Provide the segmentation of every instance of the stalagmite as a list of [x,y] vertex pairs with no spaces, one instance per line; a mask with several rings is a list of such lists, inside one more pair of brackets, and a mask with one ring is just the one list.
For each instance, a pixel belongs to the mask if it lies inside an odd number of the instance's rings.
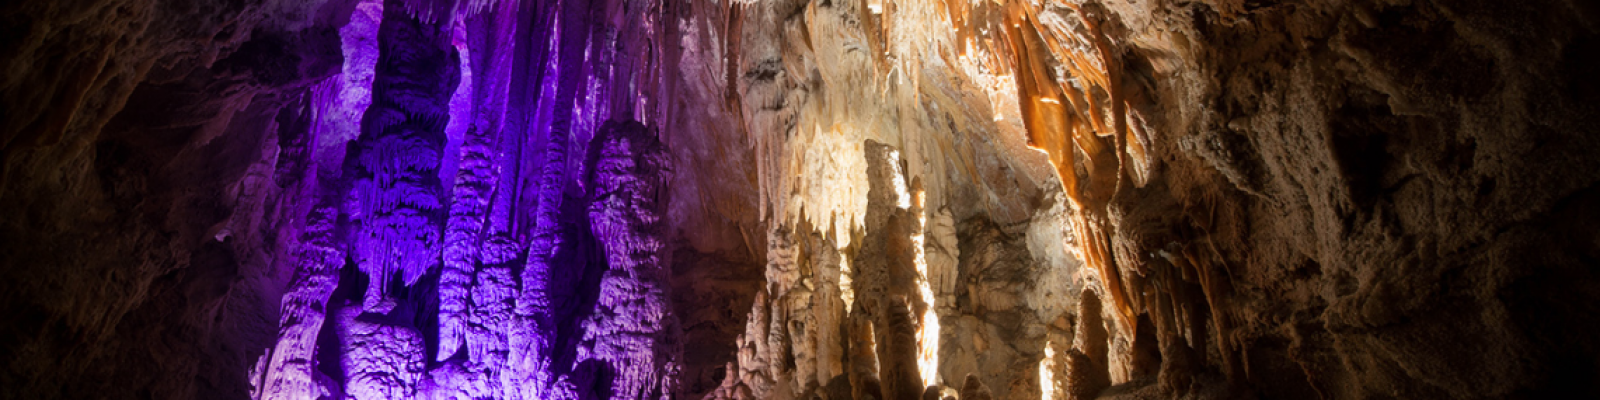
[[574,178],[569,160],[574,119],[581,117],[575,107],[586,72],[582,47],[591,34],[588,25],[597,13],[589,1],[562,2],[559,13],[557,48],[549,54],[557,62],[554,93],[539,100],[551,99],[551,119],[546,141],[542,145],[543,162],[532,170],[534,180],[527,188],[536,203],[532,209],[531,233],[526,241],[527,257],[521,273],[522,286],[515,302],[516,321],[511,328],[508,359],[513,381],[524,399],[561,396],[557,377],[551,372],[557,331],[553,297],[567,289],[558,286],[556,269],[564,267],[554,263],[558,252],[566,249],[570,217],[562,217],[566,193]]
[[420,332],[408,327],[363,319],[363,308],[351,303],[340,308],[336,322],[340,349],[344,349],[340,358],[340,366],[346,375],[343,390],[349,397],[358,400],[383,400],[415,397],[418,385],[424,373],[424,345]]
[[962,387],[959,392],[961,399],[976,400],[993,400],[993,395],[977,376],[969,375],[965,379]]
[[623,399],[671,399],[676,387],[680,365],[676,318],[668,304],[667,268],[664,264],[663,242],[659,225],[666,201],[664,197],[668,168],[661,145],[654,132],[636,121],[612,121],[601,127],[588,152],[586,179],[589,183],[590,216],[595,236],[602,246],[608,268],[601,282],[594,319],[585,322],[585,342],[594,344],[580,357],[608,362],[615,376],[609,397]]
[[323,203],[307,217],[303,248],[298,256],[299,260],[291,285],[293,289],[284,295],[282,306],[282,317],[276,343],[263,358],[264,369],[256,397],[263,400],[284,400],[316,397],[323,389],[316,386],[317,362],[314,356],[317,337],[327,319],[327,304],[331,295],[339,283],[338,270],[345,264],[345,254],[333,245],[336,239],[334,229],[337,216],[337,207]]
[[1108,367],[1108,333],[1101,315],[1102,305],[1097,294],[1086,289],[1081,299],[1077,329],[1072,345],[1072,349],[1065,355],[1067,400],[1090,399],[1097,397],[1099,393],[1111,384]]
[[485,228],[488,224],[489,204],[497,190],[509,190],[499,186],[501,172],[497,166],[503,163],[504,154],[496,149],[505,139],[503,120],[514,59],[516,23],[513,17],[517,10],[515,2],[504,2],[495,6],[495,11],[468,19],[466,29],[470,60],[463,63],[472,70],[481,71],[470,84],[471,109],[463,110],[451,109],[452,120],[465,119],[467,134],[462,143],[446,227],[440,285],[439,347],[436,358],[441,361],[455,354],[467,337],[472,282],[478,265],[482,258],[480,247],[487,245]]

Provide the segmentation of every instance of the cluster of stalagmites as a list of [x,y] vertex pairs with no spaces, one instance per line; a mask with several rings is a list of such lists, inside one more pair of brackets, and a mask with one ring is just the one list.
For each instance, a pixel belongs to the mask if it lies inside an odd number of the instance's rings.
[[[836,149],[820,162],[811,151],[773,155],[803,159],[805,163],[772,169],[778,198],[805,205],[777,212],[767,237],[767,284],[754,303],[737,357],[713,398],[934,398],[962,393],[1001,398],[1094,398],[1114,384],[1178,396],[1246,377],[1228,313],[1227,268],[1206,240],[1190,240],[1161,217],[1176,207],[1152,158],[1152,71],[1126,38],[1125,7],[1094,2],[874,2],[757,2],[733,11],[782,28],[744,28],[742,42],[756,56],[775,46],[786,51],[744,64],[746,102],[779,105],[749,113],[753,129],[785,132],[784,139]],[[929,150],[948,138],[994,131],[1023,133],[1028,146],[1045,153],[1062,190],[1055,206],[1035,204],[1032,218],[999,226],[995,203],[960,203],[955,194],[974,184],[1006,186],[996,182],[948,182],[935,157],[1025,159],[1031,155]],[[885,119],[830,108],[877,107],[855,103],[855,84],[870,84],[881,99],[917,102],[921,107],[882,109],[902,114]],[[965,111],[972,104],[940,96],[947,85],[974,90],[989,94],[993,114],[974,120],[939,114],[940,107]],[[840,169],[866,177],[865,209],[851,210],[851,180],[834,178]],[[818,164],[857,162],[838,137],[863,137],[864,171]],[[807,118],[859,126],[822,125],[816,137],[805,134]],[[846,187],[825,194],[809,189],[818,182]],[[857,47],[884,51],[884,59],[849,52]],[[1045,254],[1062,246],[1073,251],[1059,262]],[[951,203],[990,209],[989,213],[948,209]],[[918,165],[900,165],[900,152],[915,153]],[[785,174],[801,174],[791,195]],[[940,73],[951,82],[917,81]],[[924,199],[923,186],[945,198]],[[775,95],[770,87],[799,86]],[[889,130],[861,134],[849,130]]]
[[[1034,399],[1048,391],[1056,399],[1093,399],[1113,383],[1111,371],[1127,367],[1112,359],[1115,325],[1100,316],[1105,309],[1092,289],[1069,295],[1082,296],[1077,309],[1062,313],[1053,321],[1041,320],[1030,296],[1053,288],[1040,287],[1041,261],[1028,252],[1023,233],[978,218],[955,225],[948,210],[929,212],[897,197],[907,196],[904,168],[892,147],[870,141],[864,145],[870,189],[866,223],[851,234],[851,245],[839,247],[835,238],[801,222],[799,226],[774,229],[768,236],[767,286],[757,294],[743,334],[738,337],[737,361],[729,363],[722,385],[706,395],[710,399]],[[931,346],[939,358],[933,364],[919,363],[918,353]],[[1042,379],[1038,367],[1042,359],[1056,378]],[[938,330],[935,344],[921,339],[926,330]],[[932,291],[934,304],[923,301],[919,289]],[[917,317],[932,310],[939,325]],[[1148,367],[1136,376],[1151,377],[1155,371]],[[1068,293],[1049,301],[1066,302]],[[932,218],[916,218],[926,212]]]
[[669,163],[655,129],[633,120],[632,102],[608,103],[602,100],[630,89],[631,71],[618,70],[617,42],[648,39],[636,26],[611,26],[600,16],[637,11],[589,1],[464,3],[390,0],[361,2],[343,31],[346,71],[307,91],[305,104],[282,125],[291,139],[279,155],[279,186],[308,186],[312,194],[296,248],[294,274],[283,302],[276,344],[261,357],[251,378],[256,398],[455,399],[670,398],[677,386],[678,330],[671,309],[663,229]]
[[[276,147],[260,164],[266,183],[239,190],[285,196],[271,211],[281,219],[268,264],[287,272],[275,333],[248,378],[256,398],[664,398],[685,392],[679,382],[709,377],[679,359],[684,347],[676,310],[701,303],[672,304],[667,194],[674,156],[657,140],[661,109],[688,108],[700,125],[733,122],[732,153],[778,146],[813,115],[793,113],[808,94],[776,79],[807,79],[818,105],[825,90],[885,93],[887,81],[854,87],[891,51],[898,53],[898,77],[923,75],[901,16],[941,7],[959,42],[982,36],[973,49],[997,72],[1011,71],[1032,143],[1049,151],[1067,188],[1065,202],[1030,226],[1003,225],[945,203],[925,209],[924,189],[936,178],[904,160],[921,137],[886,145],[873,140],[833,142],[797,169],[759,169],[763,181],[825,165],[834,174],[867,182],[847,199],[814,208],[865,206],[842,231],[745,204],[721,217],[761,222],[739,228],[754,258],[765,258],[764,283],[746,312],[742,289],[708,289],[739,307],[726,318],[698,318],[710,330],[740,330],[731,359],[712,398],[781,398],[816,393],[828,398],[1029,397],[1047,390],[1089,393],[1108,384],[1134,346],[1132,337],[1104,332],[1134,332],[1118,269],[1106,263],[1105,234],[1092,218],[1071,223],[1094,249],[1090,258],[1116,318],[1094,319],[1102,310],[1086,305],[1081,317],[1041,310],[1068,307],[1079,294],[1057,289],[1052,300],[1034,299],[1047,290],[1037,283],[1033,231],[1057,228],[1068,207],[1103,214],[1106,176],[1143,160],[1120,82],[1095,10],[1013,3],[757,2],[553,1],[368,0],[339,2],[309,12],[337,30],[344,63],[333,76],[288,93],[292,100],[271,118]],[[745,36],[744,20],[767,8],[784,8],[781,18],[814,18],[818,28],[787,29],[781,50]],[[653,92],[677,84],[726,103],[720,109]],[[828,47],[810,41],[829,34],[871,42]],[[1041,358],[1067,383],[1038,381]],[[1052,71],[1084,77],[1084,85],[1060,85]],[[40,123],[53,129],[72,120],[51,111]],[[812,59],[789,71],[805,51],[840,59]],[[689,62],[677,69],[655,64],[679,55]],[[827,195],[834,187],[814,184],[805,191]],[[955,66],[957,53],[929,51]],[[750,90],[762,80],[778,91]],[[1082,186],[1074,168],[1089,167]],[[1176,326],[1206,326],[1185,317]],[[856,59],[862,44],[874,54]],[[1074,55],[1048,61],[1042,54]],[[1078,150],[1091,162],[1074,162]],[[765,168],[785,160],[762,159]]]

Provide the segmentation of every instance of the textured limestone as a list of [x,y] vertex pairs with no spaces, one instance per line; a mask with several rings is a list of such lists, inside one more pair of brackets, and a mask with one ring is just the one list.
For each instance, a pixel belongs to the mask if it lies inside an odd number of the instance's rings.
[[677,389],[681,349],[678,322],[670,303],[667,260],[660,222],[665,203],[664,184],[668,179],[667,162],[656,134],[639,122],[610,122],[602,126],[591,144],[586,164],[592,228],[603,249],[608,268],[601,281],[594,314],[584,323],[586,348],[580,351],[580,364],[584,358],[607,361],[616,377],[609,393],[600,393],[595,396],[626,399],[671,399]]
[[383,313],[379,306],[392,298],[392,282],[397,280],[404,286],[413,286],[428,269],[437,267],[444,234],[445,202],[438,176],[446,140],[444,129],[449,116],[448,101],[459,81],[459,53],[449,45],[450,32],[445,25],[424,22],[409,14],[398,1],[386,1],[378,35],[379,58],[372,83],[372,103],[361,120],[361,135],[352,142],[343,177],[351,182],[347,213],[352,232],[351,255],[360,270],[368,275],[369,283],[362,304],[369,311]]
[[424,374],[424,355],[423,340],[419,331],[405,326],[364,320],[364,306],[349,304],[339,309],[336,329],[338,333],[340,353],[340,367],[346,375],[341,392],[351,398],[365,400],[411,398],[416,396],[417,384]]

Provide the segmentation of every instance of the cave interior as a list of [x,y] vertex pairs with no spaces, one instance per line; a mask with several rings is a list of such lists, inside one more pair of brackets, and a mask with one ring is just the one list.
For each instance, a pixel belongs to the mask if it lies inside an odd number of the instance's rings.
[[0,3],[0,395],[1,399],[558,400],[1403,399],[1600,398],[1600,2],[1577,0],[79,0]]

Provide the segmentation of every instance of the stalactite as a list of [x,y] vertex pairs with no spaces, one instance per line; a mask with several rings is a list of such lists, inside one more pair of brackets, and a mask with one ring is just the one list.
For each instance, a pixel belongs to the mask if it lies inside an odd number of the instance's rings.
[[550,396],[558,389],[550,365],[554,353],[556,325],[552,298],[555,292],[571,289],[552,286],[555,268],[571,268],[577,266],[560,266],[553,263],[559,252],[567,245],[567,219],[562,216],[565,193],[573,178],[568,158],[576,101],[579,97],[586,58],[582,49],[589,34],[588,23],[596,12],[587,0],[563,1],[560,7],[558,48],[551,54],[558,63],[552,104],[539,106],[553,113],[547,137],[543,147],[543,159],[535,174],[532,232],[526,247],[527,251],[526,262],[521,273],[522,286],[515,302],[516,322],[511,333],[508,360],[523,398],[540,398]]
[[346,160],[346,174],[352,181],[350,219],[354,229],[352,254],[359,268],[371,277],[362,305],[366,310],[382,313],[392,279],[398,277],[403,285],[412,286],[425,271],[438,263],[445,214],[443,192],[437,175],[445,139],[443,130],[448,116],[448,101],[458,81],[457,54],[449,43],[450,31],[439,25],[416,20],[399,7],[399,0],[387,1],[379,35],[379,59],[373,81],[373,104],[362,119],[362,133],[350,150],[352,154]]
[[467,135],[461,147],[460,161],[452,195],[450,214],[446,226],[444,260],[440,284],[440,318],[438,359],[443,360],[455,354],[467,336],[471,290],[482,247],[492,245],[487,242],[490,204],[495,192],[509,189],[496,186],[501,182],[499,165],[506,154],[497,148],[502,144],[502,123],[514,59],[510,56],[515,50],[517,2],[505,2],[493,12],[469,18],[467,30],[473,69],[478,72],[470,90],[473,108],[458,113],[452,108],[452,119],[463,117],[470,118]]
[[[1086,8],[1067,4],[1078,18],[1072,22],[1066,22],[1052,14],[1042,13],[1028,2],[1009,2],[1005,9],[1004,30],[1012,59],[1011,65],[1030,146],[1046,151],[1076,209],[1073,224],[1078,242],[1078,252],[1088,266],[1098,273],[1108,293],[1120,326],[1128,328],[1131,337],[1136,307],[1122,279],[1123,270],[1133,266],[1119,266],[1136,260],[1115,260],[1110,247],[1111,228],[1105,208],[1124,173],[1119,157],[1129,140],[1125,99],[1117,78],[1118,67],[1099,24]],[[1055,76],[1050,70],[1047,56],[1064,66],[1065,76]],[[1041,15],[1050,16],[1048,24],[1041,20]],[[1110,99],[1100,99],[1095,93],[1103,93]],[[1078,168],[1083,168],[1087,175],[1080,177]],[[1133,150],[1142,157],[1142,146]],[[1082,83],[1068,84],[1068,77]],[[1113,136],[1111,144],[1101,136]]]
[[[433,23],[448,23],[450,18],[455,16],[460,0],[401,0],[397,8],[404,11],[411,17],[424,22]],[[469,0],[474,6],[478,6],[487,1],[491,2],[494,0]]]
[[1209,322],[1214,331],[1205,333],[1215,342],[1217,353],[1221,358],[1220,363],[1223,371],[1230,380],[1243,379],[1244,369],[1232,338],[1232,322],[1226,313],[1229,285],[1226,269],[1211,264],[1210,259],[1197,255],[1195,250],[1186,248],[1182,250],[1182,259],[1175,263],[1181,268],[1190,269],[1202,289],[1202,295],[1212,318]]

